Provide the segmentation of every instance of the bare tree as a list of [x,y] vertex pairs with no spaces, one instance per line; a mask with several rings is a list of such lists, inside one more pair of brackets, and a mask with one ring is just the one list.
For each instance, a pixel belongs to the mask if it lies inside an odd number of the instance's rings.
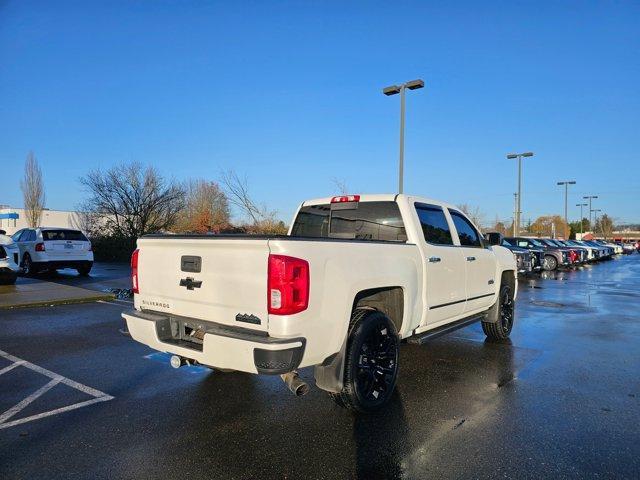
[[481,228],[481,224],[483,223],[484,219],[484,212],[483,214],[478,206],[474,207],[470,205],[465,203],[465,204],[458,205],[458,208],[469,217],[469,218],[477,227]]
[[225,194],[216,182],[199,179],[197,180],[190,180],[185,184],[186,196],[186,202],[185,209],[180,220],[176,226],[176,231],[205,233],[210,232],[219,232],[229,227],[230,221],[229,204]]
[[287,229],[285,224],[281,221],[277,219],[277,211],[268,209],[265,204],[259,204],[250,197],[247,178],[240,178],[235,171],[229,170],[221,174],[221,182],[226,192],[229,202],[238,208],[241,212],[251,223],[245,229],[251,233],[276,234],[286,233]]
[[30,227],[34,228],[39,226],[45,202],[45,194],[42,173],[36,158],[32,152],[29,152],[25,164],[24,176],[20,183],[21,189],[23,193],[23,197],[24,207],[26,212],[27,222]]
[[174,181],[167,181],[152,167],[143,167],[139,162],[114,167],[104,172],[96,169],[79,180],[90,196],[80,207],[85,222],[97,225],[103,235],[134,239],[148,233],[169,230],[176,222],[179,214],[185,207],[185,192],[183,186]]
[[594,232],[597,234],[599,231],[605,239],[611,238],[614,228],[614,221],[611,217],[606,214],[604,214],[597,219]]

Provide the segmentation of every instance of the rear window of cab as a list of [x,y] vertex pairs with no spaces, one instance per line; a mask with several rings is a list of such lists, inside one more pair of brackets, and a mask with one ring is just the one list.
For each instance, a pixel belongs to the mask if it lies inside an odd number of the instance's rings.
[[65,240],[76,241],[88,241],[84,234],[82,232],[74,230],[43,230],[42,232],[43,240],[46,241]]
[[292,229],[292,236],[303,237],[350,239],[370,241],[382,241],[407,242],[407,237],[402,218],[397,203],[392,201],[354,202],[354,208],[342,209],[332,209],[330,204],[311,205],[301,207]]

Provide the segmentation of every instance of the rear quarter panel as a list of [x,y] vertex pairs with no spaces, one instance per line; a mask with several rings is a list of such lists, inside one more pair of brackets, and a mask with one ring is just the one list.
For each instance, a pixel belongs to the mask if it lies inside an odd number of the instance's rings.
[[269,315],[269,334],[275,336],[303,336],[308,339],[302,366],[319,364],[330,355],[339,351],[346,336],[354,300],[358,292],[372,288],[389,287],[402,287],[404,299],[404,310],[400,336],[405,336],[418,326],[421,312],[422,266],[419,252],[415,244],[397,244],[364,242],[298,241],[277,239],[269,242],[270,253],[293,256],[307,260],[310,266],[310,290],[309,307],[303,312],[290,316]]

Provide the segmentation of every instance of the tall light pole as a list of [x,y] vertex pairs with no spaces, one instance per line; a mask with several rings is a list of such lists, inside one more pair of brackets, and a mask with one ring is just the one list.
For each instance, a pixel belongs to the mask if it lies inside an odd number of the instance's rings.
[[531,157],[534,155],[533,152],[525,152],[523,153],[516,153],[507,155],[507,159],[518,159],[518,182],[517,205],[515,226],[518,236],[520,233],[520,228],[521,206],[521,183],[522,173],[521,162],[523,157]]
[[589,221],[590,223],[589,228],[593,230],[592,219],[591,213],[593,212],[592,207],[592,199],[596,199],[599,197],[597,196],[583,196],[583,199],[588,199],[589,207]]
[[420,79],[416,79],[400,85],[392,85],[383,89],[383,93],[388,96],[391,96],[399,93],[401,106],[400,111],[400,136],[399,159],[399,168],[398,193],[403,194],[403,179],[404,157],[404,138],[405,116],[405,90],[407,89],[412,90],[419,89],[424,87],[424,81]]
[[514,208],[513,227],[513,236],[515,237],[519,235],[516,231],[516,219],[518,208],[518,195],[516,191],[514,194]]
[[583,234],[583,207],[588,206],[588,204],[586,203],[579,203],[581,204],[576,204],[576,206],[580,206],[580,228],[581,238]]
[[564,181],[560,182],[557,182],[557,185],[564,185],[565,187],[565,207],[564,211],[565,229],[565,240],[567,240],[569,236],[569,232],[568,231],[569,227],[568,222],[568,207],[567,203],[568,195],[568,185],[572,185],[576,184],[576,181]]
[[590,211],[595,213],[594,220],[594,226],[593,231],[595,235],[597,233],[595,227],[596,223],[597,225],[598,212],[601,212],[601,209],[594,209]]

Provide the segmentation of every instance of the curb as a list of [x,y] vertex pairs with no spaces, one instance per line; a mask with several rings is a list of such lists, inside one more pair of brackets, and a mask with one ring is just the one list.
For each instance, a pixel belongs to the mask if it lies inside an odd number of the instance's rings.
[[31,302],[25,302],[2,305],[0,305],[0,310],[7,310],[17,308],[39,307],[48,306],[89,303],[101,300],[113,300],[116,296],[112,294],[102,294],[100,295],[96,295],[84,297],[67,299],[43,300]]

